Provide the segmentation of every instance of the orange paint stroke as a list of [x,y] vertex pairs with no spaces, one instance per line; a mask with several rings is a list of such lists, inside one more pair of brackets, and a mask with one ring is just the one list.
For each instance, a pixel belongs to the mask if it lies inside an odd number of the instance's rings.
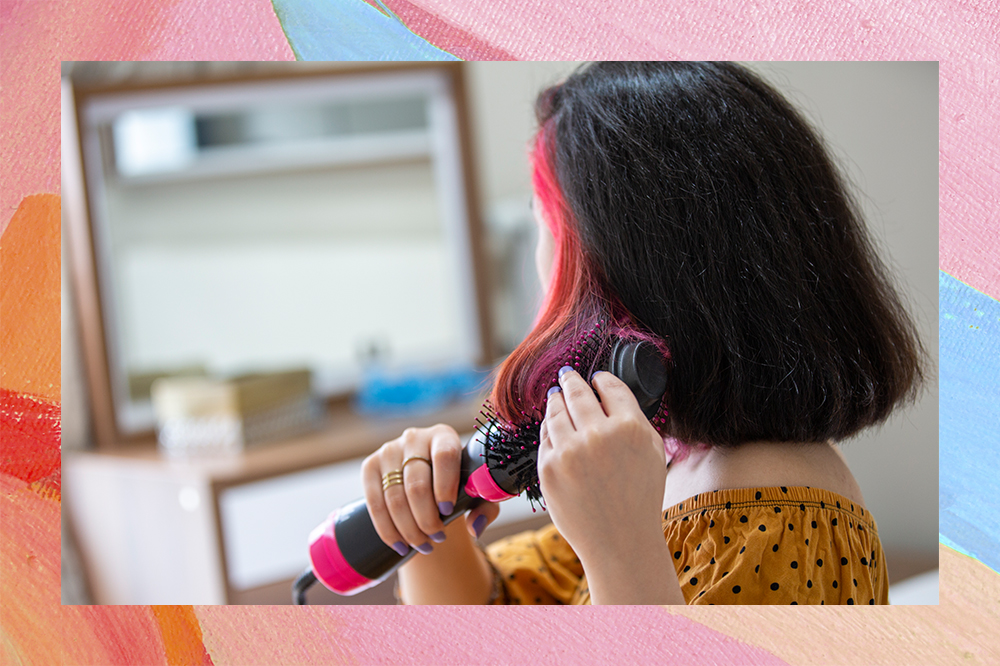
[[74,665],[129,666],[133,665],[154,666],[171,666],[166,657],[166,652],[159,626],[150,606],[63,606],[61,623],[46,626],[51,635],[52,629],[61,630],[64,657],[59,662],[36,662]]
[[60,664],[64,662],[57,631],[62,624],[60,601],[60,501],[35,493],[27,481],[0,472],[0,664]]
[[148,606],[99,607],[95,606],[60,606],[60,502],[35,492],[25,481],[0,472],[0,635],[0,663],[7,664],[131,666],[138,663],[147,666],[167,666],[166,653],[159,626]]
[[[327,665],[358,664],[359,660],[353,653],[356,647],[342,638],[338,621],[326,606],[300,607],[290,606],[196,606],[195,611],[204,633],[204,644],[217,664],[265,665],[276,664],[322,664]],[[358,613],[365,614],[368,609],[357,608]],[[415,659],[412,663],[427,663]]]
[[168,605],[150,606],[159,626],[166,652],[167,663],[171,666],[212,666],[213,662],[203,643],[201,627],[192,606]]
[[0,237],[0,357],[4,358],[0,371],[0,388],[34,395],[50,401],[59,401],[61,396],[61,373],[60,249],[60,196],[48,194],[27,196],[19,205],[7,228]]

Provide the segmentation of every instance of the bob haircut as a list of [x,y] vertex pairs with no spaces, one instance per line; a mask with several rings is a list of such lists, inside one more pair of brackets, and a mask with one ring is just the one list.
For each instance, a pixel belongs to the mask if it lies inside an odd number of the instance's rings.
[[498,369],[490,402],[497,414],[511,423],[539,417],[567,348],[598,321],[609,320],[604,329],[620,336],[654,340],[667,360],[668,382],[659,417],[653,421],[661,434],[681,445],[737,446],[750,441],[811,442],[839,441],[885,419],[897,405],[914,400],[922,382],[923,350],[914,326],[868,236],[857,207],[818,135],[781,95],[747,69],[731,63],[623,62],[584,65],[562,83],[542,91],[535,106],[539,128],[531,149],[534,191],[555,246],[550,282],[533,329]]

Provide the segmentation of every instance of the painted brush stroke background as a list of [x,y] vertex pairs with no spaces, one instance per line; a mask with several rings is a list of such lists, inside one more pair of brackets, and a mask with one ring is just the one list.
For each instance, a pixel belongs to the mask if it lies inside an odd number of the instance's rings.
[[456,60],[454,56],[434,46],[413,32],[382,4],[371,5],[364,2],[329,2],[325,0],[273,0],[275,12],[298,60]]
[[1000,31],[1000,9],[995,2],[897,0],[883,3],[713,2],[594,0],[384,0],[410,30],[392,27],[377,1],[339,0],[360,22],[323,26],[322,57],[345,59],[373,34],[385,34],[381,49],[363,56],[388,58],[442,52],[468,59],[702,58],[765,59],[923,59],[940,61],[941,439],[941,606],[871,609],[744,608],[466,609],[223,607],[63,607],[59,605],[59,143],[59,60],[291,59],[307,33],[282,25],[277,12],[302,3],[248,0],[4,0],[0,6],[2,57],[0,268],[0,442],[0,600],[0,664],[514,663],[530,659],[552,663],[610,663],[662,656],[677,664],[835,664],[1000,663],[1000,623],[998,435],[1000,251],[1000,138],[996,132],[1000,90],[996,36]]
[[940,466],[940,524],[941,542],[984,563],[995,571],[1000,571],[1000,515],[996,501],[970,492],[969,488],[989,490],[1000,468],[1000,436],[997,431],[1000,420],[1000,401],[997,394],[997,383],[1000,376],[1000,303],[943,272],[940,276],[939,300],[940,358],[940,455],[942,463],[948,459],[952,463]]

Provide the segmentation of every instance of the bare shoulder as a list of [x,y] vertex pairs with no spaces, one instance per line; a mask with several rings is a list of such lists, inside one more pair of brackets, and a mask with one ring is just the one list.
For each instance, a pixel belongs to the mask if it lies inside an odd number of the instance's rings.
[[860,488],[839,449],[833,443],[789,443],[755,442],[731,449],[715,448],[694,452],[683,461],[672,464],[668,471],[663,508],[677,504],[692,496],[714,490],[759,487],[786,486],[809,486],[837,493],[864,507],[864,501]]

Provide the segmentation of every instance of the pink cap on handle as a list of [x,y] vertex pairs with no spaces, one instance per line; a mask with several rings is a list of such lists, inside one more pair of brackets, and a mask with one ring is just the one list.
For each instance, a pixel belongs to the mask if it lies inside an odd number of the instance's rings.
[[380,582],[361,575],[351,567],[343,556],[337,543],[334,528],[339,510],[333,513],[310,534],[309,552],[313,573],[320,582],[333,591],[346,596],[354,595]]
[[470,476],[467,481],[464,489],[467,494],[472,497],[478,497],[491,502],[500,502],[517,496],[511,495],[498,486],[492,477],[487,466],[484,464],[475,470]]

